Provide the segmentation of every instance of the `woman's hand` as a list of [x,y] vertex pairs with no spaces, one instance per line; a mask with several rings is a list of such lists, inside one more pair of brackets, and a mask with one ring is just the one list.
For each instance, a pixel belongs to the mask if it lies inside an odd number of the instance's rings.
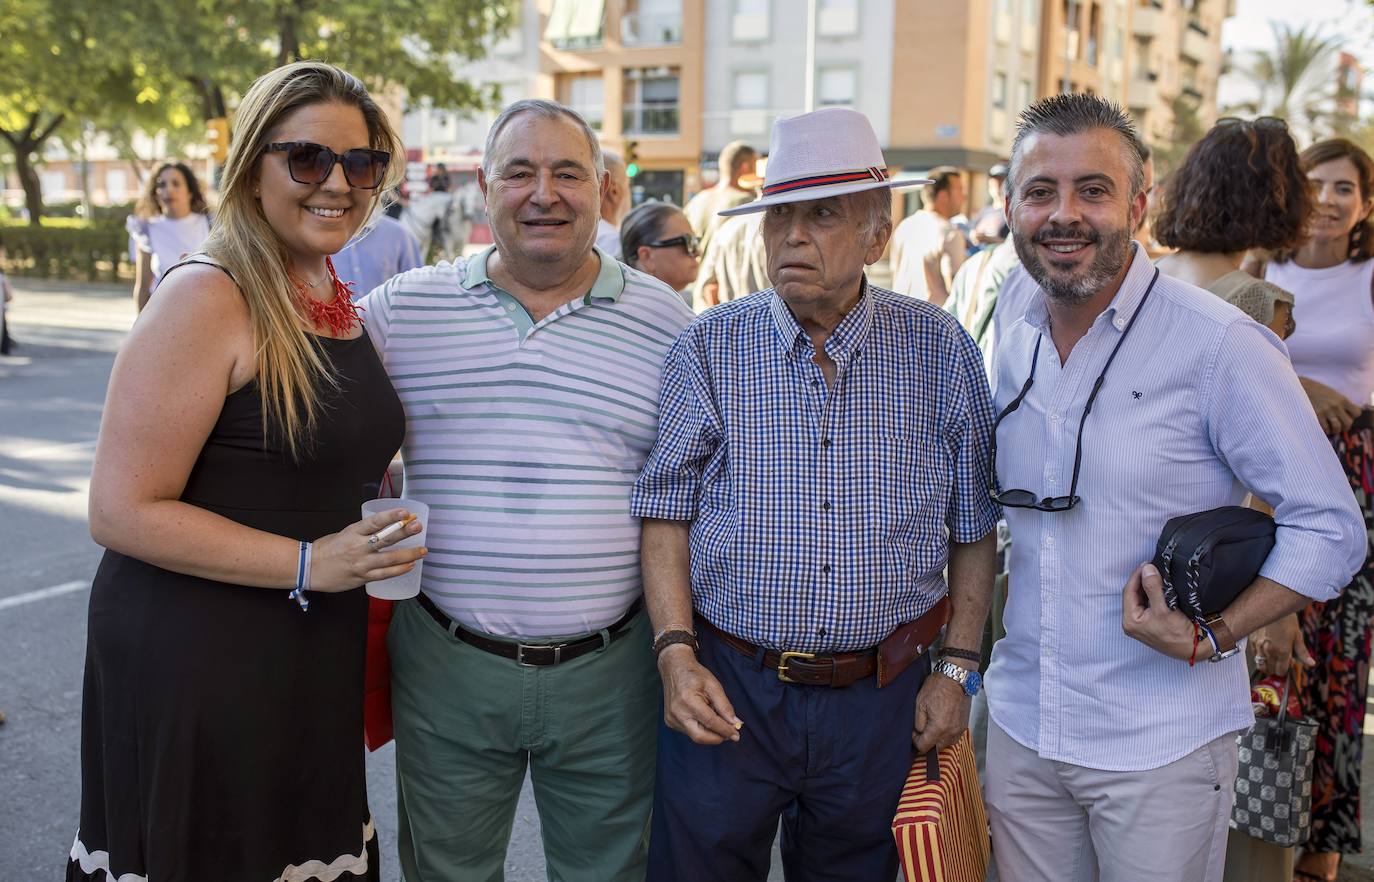
[[1286,675],[1293,660],[1309,669],[1317,664],[1305,644],[1296,613],[1292,613],[1254,632],[1251,636],[1251,643],[1254,648],[1256,669],[1264,675]]
[[1355,418],[1360,415],[1362,409],[1336,390],[1317,381],[1306,378],[1300,378],[1301,385],[1308,396],[1322,430],[1328,435],[1335,435],[1349,430]]
[[399,530],[374,545],[369,542],[370,537],[384,528],[409,516],[405,509],[397,508],[369,516],[336,533],[322,537],[313,543],[309,590],[333,593],[355,589],[364,583],[380,581],[407,573],[428,551],[423,547],[387,550],[393,544],[421,532],[422,526],[418,519],[413,519]]

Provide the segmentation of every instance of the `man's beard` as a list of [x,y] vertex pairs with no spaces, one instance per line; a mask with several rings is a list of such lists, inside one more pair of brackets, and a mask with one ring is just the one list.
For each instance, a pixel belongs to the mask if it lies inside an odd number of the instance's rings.
[[[1104,234],[1090,227],[1052,227],[1042,229],[1029,240],[1013,231],[1014,247],[1025,269],[1051,299],[1073,305],[1083,303],[1102,290],[1118,275],[1131,257],[1131,235],[1125,227],[1111,229]],[[1096,245],[1096,253],[1091,263],[1075,275],[1066,277],[1053,275],[1043,261],[1036,243],[1054,239],[1083,241]]]

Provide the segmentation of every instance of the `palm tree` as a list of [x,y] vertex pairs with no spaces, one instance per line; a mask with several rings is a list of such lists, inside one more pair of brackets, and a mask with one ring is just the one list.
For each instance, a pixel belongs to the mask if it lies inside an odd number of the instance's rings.
[[1341,45],[1341,38],[1324,34],[1320,25],[1295,27],[1281,22],[1270,22],[1276,43],[1272,49],[1255,51],[1247,64],[1240,65],[1239,70],[1250,78],[1259,89],[1259,99],[1232,108],[1250,113],[1274,116],[1310,130],[1318,129],[1334,112],[1332,99],[1334,80],[1328,63]]

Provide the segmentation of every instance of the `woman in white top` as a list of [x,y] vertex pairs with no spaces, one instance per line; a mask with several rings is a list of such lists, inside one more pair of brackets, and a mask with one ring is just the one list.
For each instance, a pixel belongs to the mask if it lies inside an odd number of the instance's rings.
[[[1341,138],[1314,143],[1300,157],[1313,193],[1314,209],[1303,243],[1267,266],[1264,278],[1294,293],[1296,330],[1287,342],[1292,360],[1324,429],[1329,433],[1365,515],[1367,530],[1374,530],[1374,442],[1367,418],[1358,419],[1374,397],[1374,204],[1374,162],[1361,148]],[[1307,882],[1336,879],[1341,854],[1360,852],[1360,769],[1374,607],[1374,560],[1370,560],[1336,601],[1311,605],[1300,615],[1305,643],[1319,663],[1304,691],[1304,709],[1319,722],[1313,783],[1312,832],[1294,878]]]
[[126,224],[130,237],[131,256],[135,264],[134,296],[138,310],[142,311],[163,273],[186,255],[197,251],[208,236],[210,227],[208,207],[198,181],[189,166],[180,162],[164,162],[151,177],[146,190]]

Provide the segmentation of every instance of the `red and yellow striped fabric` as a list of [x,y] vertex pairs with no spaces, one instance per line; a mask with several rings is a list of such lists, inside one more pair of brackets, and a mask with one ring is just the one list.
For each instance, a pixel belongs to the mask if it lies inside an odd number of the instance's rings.
[[926,756],[918,757],[907,780],[891,827],[907,882],[984,882],[990,855],[988,824],[969,734],[967,730],[959,741],[939,752],[938,777],[928,777]]

